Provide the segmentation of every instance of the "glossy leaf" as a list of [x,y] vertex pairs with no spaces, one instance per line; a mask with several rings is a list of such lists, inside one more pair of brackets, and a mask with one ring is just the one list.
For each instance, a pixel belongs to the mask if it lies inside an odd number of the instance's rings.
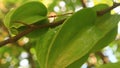
[[86,55],[74,62],[65,68],[80,68],[87,60],[89,56],[89,54]]
[[8,29],[9,27],[9,26],[12,14],[14,13],[14,10],[13,9],[9,11],[6,15],[4,20],[4,24]]
[[[82,46],[87,44],[85,43],[89,41],[85,41],[82,39],[87,39],[89,34],[90,35],[92,34],[88,32],[91,30],[87,30],[93,25],[94,25],[95,20],[96,16],[96,13],[91,9],[84,9],[76,13],[70,18],[65,22],[55,37],[50,41],[42,42],[42,44],[39,39],[37,43],[37,49],[38,47],[37,51],[41,52],[37,54],[40,56],[37,57],[42,57],[40,58],[44,61],[39,60],[39,61],[42,66],[42,68],[62,68],[66,67],[66,66],[80,58],[88,52],[92,47],[92,46]],[[44,49],[42,48],[40,47],[44,47]],[[92,43],[93,42],[89,43],[92,44]],[[87,18],[88,20],[85,19]],[[41,51],[46,51],[44,52]],[[49,42],[49,44],[47,43]],[[82,48],[84,47],[84,49]],[[39,55],[40,53],[41,55]],[[87,12],[88,11],[90,12]]]
[[[43,68],[64,68],[68,66],[72,63],[78,60],[87,54],[92,48],[93,47],[100,42],[102,43],[101,40],[102,39],[106,37],[106,35],[109,35],[109,32],[113,31],[117,26],[118,20],[119,22],[120,16],[118,15],[109,15],[109,17],[107,16],[108,17],[107,20],[101,22],[97,21],[96,20],[96,12],[92,10],[94,9],[86,8],[88,9],[83,9],[79,11],[72,16],[67,20],[66,20],[61,28],[57,33],[54,38],[48,38],[52,40],[50,41],[42,42],[41,44],[40,39],[38,40],[37,45],[38,57],[44,58],[42,60],[42,61],[38,59]],[[40,47],[44,47],[44,49],[42,48]],[[44,38],[43,39],[44,41]]]
[[[112,41],[115,39],[117,31],[117,28],[115,29],[110,32],[102,39],[100,40],[102,41],[100,41],[92,48],[90,52],[94,52],[99,50],[106,46]],[[87,60],[87,56],[89,55],[85,55],[85,56],[74,62],[67,67],[68,68],[80,68],[83,63]],[[97,17],[97,21],[95,22],[96,24],[105,22],[110,16],[110,13],[109,12],[104,15],[99,17]],[[94,12],[95,11],[96,11],[105,10],[103,9],[110,7],[108,5],[104,4],[100,4],[93,7]],[[104,43],[103,44],[103,42],[104,42]]]
[[[100,50],[109,44],[114,40],[115,40],[117,33],[117,25],[115,28],[111,29],[111,31],[106,34],[96,45],[92,48],[91,52],[95,52]],[[97,17],[96,21],[96,25],[100,25],[100,23],[103,23],[110,20],[108,19],[111,17],[110,12],[107,13],[102,16],[98,17]],[[100,5],[96,5],[96,6],[92,8],[96,11],[105,10],[103,9],[110,7],[108,5],[104,4],[98,4]],[[112,21],[111,20],[111,22],[112,22]]]
[[[90,52],[96,52],[100,50],[109,44],[111,43],[109,42],[113,42],[111,41],[115,40],[117,33],[117,25],[116,27],[105,35],[105,37],[104,37],[97,43],[96,44],[91,50]],[[89,55],[85,55],[85,56],[74,62],[67,67],[68,68],[74,68],[72,67],[76,68],[80,68],[83,63],[87,60],[87,56]]]
[[[119,15],[111,15],[110,18],[104,22],[101,23],[98,23],[99,25],[95,25],[96,28],[95,29],[98,29],[97,32],[100,31],[100,33],[99,33],[99,37],[102,36],[101,39],[98,40],[97,43],[94,45],[94,48],[92,48],[94,50],[100,49],[107,45],[106,44],[107,44],[113,40],[113,41],[116,35],[116,32],[117,32],[117,24],[119,22],[120,16]],[[95,36],[93,35],[94,38]],[[90,42],[93,41],[91,40]],[[102,45],[101,47],[100,45]],[[98,38],[98,37],[95,37]],[[102,35],[103,34],[103,36]],[[94,48],[96,48],[94,49]],[[107,26],[107,27],[106,26]],[[110,37],[111,36],[111,37]],[[104,39],[104,40],[103,40]],[[96,45],[97,44],[97,45]],[[91,52],[91,51],[90,51]]]
[[[91,52],[94,52],[99,50],[108,45],[110,42],[114,40],[117,32],[117,28],[115,29],[110,32],[102,39],[100,39],[102,40],[98,42],[91,50]],[[72,67],[76,68],[80,68],[81,66],[85,61],[86,59],[87,61],[86,54],[85,57],[83,57],[69,65],[68,68],[74,68]],[[98,17],[97,16],[97,20],[96,23],[99,24],[97,23],[102,23],[106,21],[110,16],[110,15],[109,11],[108,13],[102,16]],[[109,7],[108,5],[104,4],[100,4],[93,7],[94,12],[95,11],[99,11]],[[103,43],[104,42],[106,43]]]
[[49,45],[52,41],[52,40],[55,35],[56,34],[54,29],[49,29],[47,33],[46,33],[42,36],[40,36],[37,42],[36,50],[37,54],[37,57],[39,61],[40,65],[41,68],[45,68],[45,65],[46,61],[45,63],[46,60],[49,47]]
[[42,20],[46,19],[47,11],[46,7],[41,3],[37,1],[30,1],[32,2],[28,2],[22,5],[16,9],[15,8],[14,12],[10,13],[10,15],[8,14],[5,19],[5,23],[6,27],[10,28],[13,27],[18,28],[23,25],[23,24],[16,22],[19,21],[27,24],[31,24],[36,22]]
[[104,36],[106,37],[104,37],[92,48],[91,52],[95,52],[100,50],[104,48],[104,47],[109,45],[111,42],[115,40],[117,33],[117,26],[114,28],[109,32]]

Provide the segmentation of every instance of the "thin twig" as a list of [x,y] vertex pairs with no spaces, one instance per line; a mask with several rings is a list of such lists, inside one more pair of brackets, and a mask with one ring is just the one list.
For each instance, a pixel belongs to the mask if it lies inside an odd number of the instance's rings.
[[117,7],[118,6],[120,6],[120,3],[114,3],[113,6],[110,7],[103,10],[97,12],[97,15],[100,16],[101,16],[109,12],[113,9]]
[[86,0],[80,0],[82,4],[82,5],[85,9],[87,7],[86,4]]
[[103,62],[103,64],[109,63],[110,62],[108,58],[108,56],[106,56],[101,52],[96,52],[97,55],[99,55]]
[[5,40],[1,42],[0,43],[0,47],[1,47],[9,43],[13,43],[17,41],[19,39],[24,36],[37,29],[40,29],[48,27],[54,27],[59,25],[63,23],[65,21],[63,20],[53,23],[51,23],[40,25],[34,25],[34,27],[29,28],[25,30],[22,32],[21,32],[15,36],[6,40]]

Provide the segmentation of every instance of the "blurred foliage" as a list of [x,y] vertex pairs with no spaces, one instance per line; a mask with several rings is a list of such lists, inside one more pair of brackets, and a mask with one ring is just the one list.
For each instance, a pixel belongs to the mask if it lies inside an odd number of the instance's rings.
[[[22,60],[27,59],[28,61],[28,66],[23,66],[20,68],[39,68],[39,65],[37,61],[35,49],[35,43],[33,41],[35,40],[30,40],[25,37],[21,39],[16,43],[10,44],[9,44],[6,46],[0,48],[0,68],[19,68],[21,65]],[[22,4],[28,1],[39,1],[45,4],[45,5],[48,9],[48,15],[50,15],[52,13],[57,14],[61,14],[71,12],[75,12],[81,9],[82,7],[80,0],[0,0],[0,41],[2,41],[8,38],[9,35],[8,34],[6,30],[6,29],[3,24],[3,20],[7,12],[8,13],[11,9],[16,8]],[[117,38],[108,46],[112,52],[114,56],[114,57],[118,60],[114,62],[120,61],[120,34],[118,34]],[[100,66],[100,65],[104,64],[103,62],[100,54],[97,54],[90,56],[92,58],[89,58],[88,61],[87,61],[89,66]],[[95,5],[102,3],[107,4],[110,6],[113,4],[113,0],[86,0],[86,3],[89,8],[90,3],[92,6]],[[22,57],[23,52],[25,52],[29,55],[26,57]],[[88,62],[90,61],[89,60],[93,60],[92,61],[96,59],[98,60],[93,63],[94,62]],[[106,50],[104,49],[100,51],[102,52],[103,54]],[[119,2],[120,2],[120,0],[116,1]],[[91,63],[91,65],[89,65],[89,63]],[[108,58],[109,60],[111,59],[109,58]],[[104,55],[107,56],[109,55]]]
[[94,0],[94,2],[95,6],[97,4],[101,4],[99,3],[110,5],[108,6],[112,6],[113,2],[113,0]]

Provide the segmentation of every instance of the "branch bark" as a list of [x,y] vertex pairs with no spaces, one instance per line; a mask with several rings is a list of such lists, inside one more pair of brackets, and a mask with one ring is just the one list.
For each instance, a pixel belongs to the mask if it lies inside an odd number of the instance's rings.
[[86,0],[80,0],[82,4],[82,5],[85,9],[87,7],[86,4]]
[[22,37],[28,34],[33,31],[38,29],[42,29],[48,27],[54,27],[60,25],[65,21],[63,20],[57,22],[51,23],[40,25],[35,25],[32,27],[27,29],[22,32],[21,32],[15,36],[6,40],[5,40],[1,42],[0,43],[0,47],[1,47],[9,43],[14,43],[15,42]]
[[102,52],[98,52],[95,54],[99,55],[103,62],[103,64],[106,64],[110,62],[107,55],[106,57]]
[[113,3],[113,6],[110,7],[103,10],[97,12],[97,15],[100,16],[101,16],[107,13],[107,12],[111,12],[110,11],[118,6],[120,6],[120,3]]

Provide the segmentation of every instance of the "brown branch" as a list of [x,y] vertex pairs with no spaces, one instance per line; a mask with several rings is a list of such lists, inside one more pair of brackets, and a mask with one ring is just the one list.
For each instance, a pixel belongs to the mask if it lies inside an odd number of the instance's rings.
[[109,12],[113,9],[117,7],[118,6],[120,6],[120,3],[113,3],[113,6],[110,7],[103,10],[97,12],[97,15],[100,16],[101,16]]
[[27,29],[22,32],[21,32],[15,36],[6,40],[5,40],[1,42],[0,43],[0,47],[1,47],[9,43],[13,43],[17,41],[19,39],[24,36],[37,29],[40,29],[48,27],[54,27],[59,25],[63,23],[65,21],[63,20],[53,23],[51,23],[40,25],[35,25],[32,27]]
[[86,0],[80,0],[82,4],[82,5],[85,9],[87,7],[86,4]]
[[110,62],[107,55],[106,57],[102,52],[98,52],[95,54],[99,55],[99,56],[102,60],[104,65],[105,64]]

